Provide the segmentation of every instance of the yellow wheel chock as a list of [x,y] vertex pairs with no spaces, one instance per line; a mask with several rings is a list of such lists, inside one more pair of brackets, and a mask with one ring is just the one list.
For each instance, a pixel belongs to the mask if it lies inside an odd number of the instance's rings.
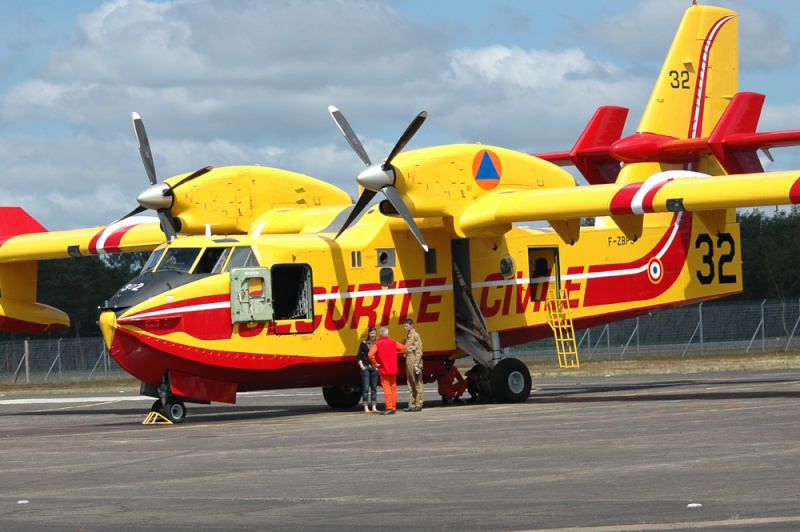
[[159,412],[155,411],[151,411],[147,416],[143,422],[142,425],[157,424],[173,424],[173,422],[168,419]]

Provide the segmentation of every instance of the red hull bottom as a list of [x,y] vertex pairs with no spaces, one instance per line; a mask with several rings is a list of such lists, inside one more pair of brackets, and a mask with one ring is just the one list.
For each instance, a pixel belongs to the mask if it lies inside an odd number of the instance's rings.
[[[160,385],[165,374],[169,374],[173,394],[194,400],[236,403],[236,392],[329,386],[356,387],[361,385],[360,374],[355,357],[316,358],[280,355],[259,355],[206,352],[179,344],[149,337],[141,337],[117,328],[109,351],[123,369],[141,381],[153,386]],[[440,371],[448,354],[432,354],[426,364],[426,382],[433,382]],[[405,383],[404,361],[400,360],[398,382]]]

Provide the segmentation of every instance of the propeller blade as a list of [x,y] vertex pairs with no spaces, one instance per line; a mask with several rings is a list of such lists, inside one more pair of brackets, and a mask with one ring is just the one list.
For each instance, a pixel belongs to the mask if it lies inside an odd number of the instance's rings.
[[177,238],[177,232],[175,228],[173,218],[170,209],[164,208],[157,211],[163,232],[164,232],[168,242],[173,240]]
[[173,191],[178,187],[190,181],[207,173],[213,169],[212,165],[202,168],[187,176],[171,187]]
[[337,107],[330,105],[328,110],[335,123],[348,142],[361,159],[367,166],[372,164],[366,151],[354,131]]
[[364,189],[356,204],[334,238],[335,241],[342,233],[364,209],[376,194],[376,192],[368,189]]
[[418,130],[427,117],[427,111],[422,111],[414,118],[398,141],[388,157],[383,164],[383,168],[385,169],[391,165],[391,162],[394,158],[406,145]]
[[128,218],[136,215],[147,210],[145,207],[139,206],[130,212],[118,219],[117,219],[107,225],[109,226],[113,225],[119,222]]
[[132,119],[134,131],[141,156],[151,185],[157,184],[157,179],[152,154],[144,125],[142,120],[138,113],[134,112],[132,114]]
[[381,190],[395,209],[401,216],[408,226],[425,251],[427,252],[429,248],[419,228],[415,222],[410,212],[404,203],[399,193],[395,187],[391,186],[387,186],[381,189]]

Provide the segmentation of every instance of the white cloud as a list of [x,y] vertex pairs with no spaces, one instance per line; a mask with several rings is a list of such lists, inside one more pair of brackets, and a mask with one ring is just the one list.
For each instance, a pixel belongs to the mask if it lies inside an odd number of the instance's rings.
[[[314,175],[356,194],[354,176],[364,167],[332,123],[325,108],[334,103],[345,113],[374,161],[386,156],[414,115],[425,108],[430,117],[406,149],[445,142],[485,142],[533,152],[569,148],[598,105],[611,104],[631,107],[630,126],[635,125],[685,5],[671,0],[647,0],[624,12],[609,3],[608,15],[583,22],[571,19],[573,30],[559,36],[574,39],[562,48],[501,43],[451,45],[454,27],[397,11],[404,3],[358,0],[293,0],[222,2],[207,0],[174,0],[170,1],[112,0],[66,24],[74,24],[74,39],[56,39],[44,61],[28,69],[29,75],[0,93],[0,155],[4,163],[3,202],[23,205],[51,228],[104,224],[131,209],[146,180],[131,128],[130,113],[137,110],[145,120],[160,179],[209,165],[258,164]],[[743,37],[776,43],[774,57],[746,59],[779,66],[791,60],[793,48],[779,19],[758,7],[750,27],[741,22]],[[496,31],[498,24],[506,24],[509,34],[518,35],[522,27],[534,31],[553,21],[518,15],[532,9],[499,9],[500,17],[471,28],[457,27],[463,34]],[[33,43],[47,42],[46,25],[32,25],[26,37]]]

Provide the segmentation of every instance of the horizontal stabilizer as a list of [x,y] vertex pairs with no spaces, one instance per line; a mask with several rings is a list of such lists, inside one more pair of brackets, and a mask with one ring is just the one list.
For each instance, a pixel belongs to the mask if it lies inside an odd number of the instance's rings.
[[800,130],[793,130],[759,133],[755,131],[759,120],[765,97],[761,94],[750,92],[740,92],[735,95],[726,109],[709,137],[688,138],[684,139],[654,133],[640,132],[619,140],[611,146],[610,153],[613,158],[624,163],[651,162],[670,164],[685,164],[695,162],[702,156],[713,155],[728,174],[759,173],[765,171],[757,155],[757,150],[800,145]]

